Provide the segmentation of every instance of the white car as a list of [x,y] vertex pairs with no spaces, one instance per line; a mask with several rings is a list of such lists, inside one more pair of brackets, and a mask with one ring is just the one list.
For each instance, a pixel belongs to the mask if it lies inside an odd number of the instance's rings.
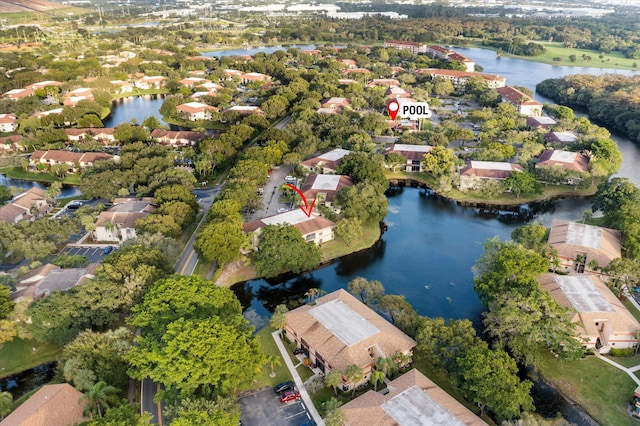
[[277,211],[278,214],[280,214],[288,211],[288,209],[286,208],[278,208]]

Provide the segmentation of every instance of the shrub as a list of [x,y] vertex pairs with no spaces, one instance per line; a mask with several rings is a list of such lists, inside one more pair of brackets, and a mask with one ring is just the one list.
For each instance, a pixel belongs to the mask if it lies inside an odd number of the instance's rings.
[[608,354],[614,357],[630,357],[634,355],[635,349],[633,348],[628,348],[622,349],[612,348]]

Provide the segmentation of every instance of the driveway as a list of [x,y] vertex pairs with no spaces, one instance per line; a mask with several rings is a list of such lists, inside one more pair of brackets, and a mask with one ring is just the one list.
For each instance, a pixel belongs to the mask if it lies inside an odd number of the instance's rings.
[[97,247],[65,247],[61,252],[69,255],[77,255],[86,256],[89,260],[90,264],[91,263],[101,262],[104,256],[104,246]]
[[287,166],[282,166],[277,169],[273,170],[264,187],[262,200],[263,204],[262,208],[247,216],[247,221],[256,220],[266,217],[276,215],[279,208],[291,208],[288,203],[279,203],[280,193],[280,187],[285,184],[284,178],[292,173],[292,168]]
[[242,397],[238,400],[241,411],[241,421],[243,426],[263,426],[267,425],[290,426],[298,426],[311,418],[304,403],[300,400],[284,404],[280,402],[279,396],[270,388],[265,390]]

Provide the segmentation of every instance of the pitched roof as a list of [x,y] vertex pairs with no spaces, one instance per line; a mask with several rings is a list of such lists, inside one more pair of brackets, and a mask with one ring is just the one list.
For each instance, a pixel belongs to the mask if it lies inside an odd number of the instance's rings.
[[351,177],[339,175],[315,174],[310,174],[306,179],[301,189],[302,192],[308,200],[314,200],[319,193],[325,194],[325,199],[328,201],[333,201],[338,191],[345,187],[352,186],[354,183]]
[[400,376],[388,384],[389,393],[385,395],[371,390],[341,407],[346,419],[345,424],[351,426],[390,426],[403,425],[458,426],[466,425],[471,426],[487,425],[487,424],[415,368]]
[[196,113],[201,112],[205,110],[213,111],[217,111],[218,109],[212,106],[203,103],[197,102],[191,102],[183,104],[176,106],[176,110],[191,113]]
[[526,122],[529,127],[540,127],[547,128],[556,124],[557,124],[556,120],[550,117],[544,116],[530,116],[526,118]]
[[556,142],[564,144],[569,144],[575,142],[578,138],[578,136],[572,132],[548,132],[545,136],[545,141],[550,142]]
[[599,267],[605,267],[615,258],[621,257],[621,235],[620,231],[612,229],[593,226],[581,223],[559,220],[553,220],[548,240],[549,244],[556,248],[560,257],[571,259],[575,259],[577,253],[585,253],[587,257],[586,264],[591,260],[597,260]]
[[303,236],[320,230],[335,226],[333,222],[315,213],[308,216],[300,209],[297,208],[284,213],[271,216],[258,220],[244,223],[243,228],[245,233],[250,233],[268,225],[280,225],[287,224],[292,225],[301,232]]
[[95,263],[85,268],[76,268],[54,269],[50,270],[48,274],[39,283],[35,292],[35,296],[43,295],[47,295],[55,291],[65,291],[82,284],[88,279],[93,278],[95,272],[97,268],[98,264]]
[[473,161],[466,161],[464,167],[460,169],[460,176],[475,176],[484,178],[503,179],[509,176],[512,171],[523,171],[522,167],[518,164],[505,162],[479,161],[471,160]]
[[309,168],[314,167],[319,164],[321,164],[325,167],[330,169],[335,170],[340,163],[343,157],[351,153],[351,151],[339,148],[337,148],[309,159],[302,162],[302,165]]
[[74,163],[77,161],[81,163],[90,163],[102,160],[112,159],[113,155],[101,152],[74,152],[63,150],[50,150],[46,151],[38,150],[31,155],[30,160],[37,161],[41,161],[41,159],[48,161],[53,161],[59,163]]
[[396,152],[404,156],[407,160],[411,161],[415,161],[422,160],[425,154],[431,151],[434,147],[427,145],[421,145],[399,144],[393,144],[386,147],[382,154],[387,154],[391,152]]
[[150,137],[154,139],[159,139],[171,141],[175,141],[186,140],[192,142],[196,142],[201,140],[207,137],[206,133],[191,131],[174,131],[162,129],[155,129],[150,132]]
[[506,81],[505,77],[497,75],[483,73],[463,71],[442,69],[430,68],[426,68],[422,69],[417,69],[415,74],[429,74],[433,76],[445,76],[463,78],[479,77],[483,78],[487,80],[502,80]]
[[502,98],[506,100],[515,105],[527,105],[532,106],[537,105],[542,106],[542,104],[519,90],[509,86],[505,86],[496,89]]
[[589,157],[580,153],[560,150],[545,150],[539,157],[536,163],[536,168],[548,166],[560,166],[566,169],[582,172],[588,171],[589,167]]
[[300,337],[324,359],[332,369],[337,369],[344,373],[348,365],[355,364],[362,366],[368,365],[375,361],[369,353],[371,347],[376,346],[386,356],[391,356],[398,351],[407,352],[415,348],[416,342],[385,319],[343,289],[340,289],[317,299],[314,306],[304,305],[286,313],[287,328],[294,331]]
[[78,424],[86,420],[83,416],[83,406],[81,400],[83,394],[67,383],[61,384],[45,385],[20,406],[0,423],[1,426],[66,426]]

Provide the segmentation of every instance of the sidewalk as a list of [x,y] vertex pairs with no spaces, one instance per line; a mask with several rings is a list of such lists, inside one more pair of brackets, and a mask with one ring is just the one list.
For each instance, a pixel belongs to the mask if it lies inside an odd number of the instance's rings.
[[325,426],[325,423],[317,411],[295,367],[294,366],[292,361],[288,354],[280,337],[280,331],[277,330],[272,333],[272,337],[276,344],[286,365],[289,370],[300,393],[301,397],[305,404],[309,412],[318,426]]
[[627,373],[632,380],[634,380],[637,385],[640,386],[640,379],[633,372],[640,370],[640,365],[628,368],[623,366],[608,358],[600,354],[596,353],[595,356],[600,359],[609,364]]

